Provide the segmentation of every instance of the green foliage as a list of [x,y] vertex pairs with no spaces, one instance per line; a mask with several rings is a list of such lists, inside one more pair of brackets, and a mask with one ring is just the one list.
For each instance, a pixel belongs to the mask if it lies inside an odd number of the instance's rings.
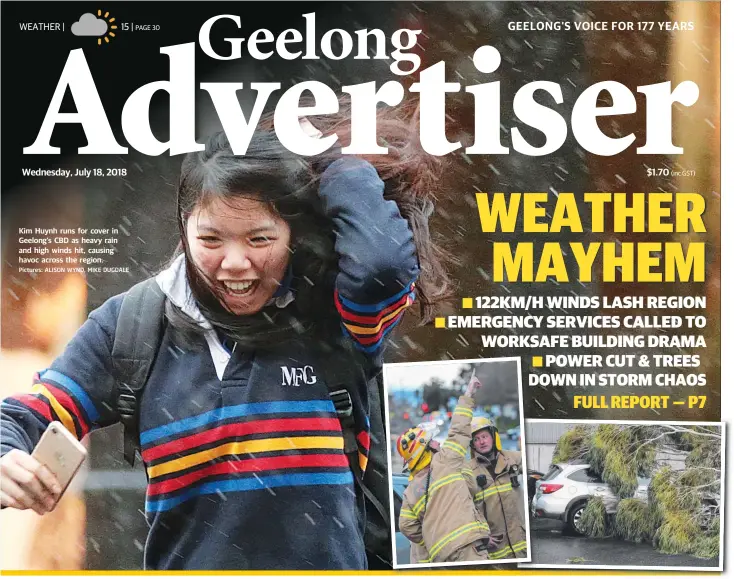
[[580,425],[573,428],[565,432],[559,439],[554,450],[552,462],[553,464],[569,462],[570,461],[583,459],[588,451],[588,438],[591,431],[586,426]]
[[600,475],[616,494],[622,498],[633,497],[638,485],[637,476],[647,476],[652,470],[655,463],[655,445],[645,443],[654,435],[649,427],[633,427],[608,424],[599,425],[591,438],[588,456],[591,468]]
[[700,531],[697,524],[684,511],[674,511],[666,514],[662,524],[657,530],[654,537],[654,544],[661,552],[671,554],[692,553],[694,549],[694,544]]
[[[589,464],[621,499],[616,516],[610,518],[601,499],[596,497],[589,501],[579,523],[588,536],[600,538],[615,535],[625,540],[640,542],[652,541],[654,547],[666,553],[686,553],[697,557],[714,558],[719,555],[719,536],[720,518],[713,509],[711,501],[720,495],[721,442],[714,427],[692,426],[685,432],[671,432],[658,426],[638,426],[602,424],[595,427],[579,426],[562,435],[555,448],[553,462],[558,463],[581,459]],[[687,454],[685,471],[673,471],[669,466],[654,472],[658,448],[672,446]],[[639,476],[649,476],[653,474],[648,489],[648,504],[632,498],[637,490]]]
[[654,534],[654,529],[649,507],[643,502],[637,499],[622,499],[619,504],[614,522],[614,528],[615,534],[623,540],[632,541],[636,543],[641,543],[650,541]]
[[720,545],[720,538],[718,532],[715,534],[708,534],[701,536],[695,541],[692,553],[695,557],[709,559],[719,557]]
[[676,472],[667,467],[654,474],[649,487],[649,494],[651,522],[656,530],[653,537],[653,545],[664,553],[677,554],[686,553],[703,558],[716,558],[719,553],[719,537],[720,517],[714,517],[708,529],[702,529],[702,497],[697,488],[712,476],[708,470],[692,469]]
[[604,467],[602,474],[602,478],[620,498],[628,498],[634,496],[636,490],[638,486],[637,471],[634,464],[626,454],[618,449],[613,449],[608,452],[605,458]]
[[579,527],[583,530],[584,534],[592,538],[605,538],[611,536],[613,531],[611,520],[606,511],[606,508],[601,498],[597,497],[593,497],[587,504],[581,517],[579,523]]
[[602,424],[595,427],[577,426],[563,434],[559,439],[554,450],[553,463],[562,463],[580,459],[588,461],[592,470],[600,475],[616,494],[623,498],[632,497],[637,489],[637,476],[649,476],[655,465],[656,446],[646,442],[654,437],[655,433],[652,427],[640,426],[624,426],[609,424]]
[[690,488],[700,487],[702,485],[710,485],[712,491],[718,491],[719,481],[718,472],[712,469],[707,468],[689,467],[679,473],[679,482],[683,487]]
[[718,558],[720,549],[720,517],[716,516],[712,521],[707,531],[696,539],[693,551],[693,555],[700,558]]
[[692,467],[703,466],[717,469],[721,469],[721,462],[720,441],[712,439],[704,444],[696,445],[686,458],[686,467]]
[[588,459],[592,469],[599,474],[603,473],[606,456],[609,451],[614,445],[614,441],[615,425],[601,424],[597,428],[591,437]]
[[671,480],[673,476],[673,470],[669,467],[665,467],[654,474],[648,487],[648,505],[652,523],[655,529],[662,524],[665,514],[667,505],[675,502],[675,492]]
[[663,525],[667,517],[681,511],[692,512],[697,506],[697,501],[693,495],[681,493],[680,480],[680,474],[676,473],[669,467],[665,467],[653,475],[648,490],[650,511],[655,528]]
[[657,452],[655,444],[648,442],[653,435],[654,428],[646,426],[632,427],[631,432],[632,438],[629,450],[636,467],[638,476],[647,477],[651,475],[656,465],[656,458]]
[[690,429],[694,432],[687,432],[682,434],[683,441],[690,451],[686,459],[686,467],[703,467],[717,469],[721,469],[721,442],[720,438],[702,435],[712,433],[711,427],[694,426]]

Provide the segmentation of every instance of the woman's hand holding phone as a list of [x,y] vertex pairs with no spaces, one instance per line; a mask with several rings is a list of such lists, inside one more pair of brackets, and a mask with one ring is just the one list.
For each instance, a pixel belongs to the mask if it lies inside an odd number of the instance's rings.
[[55,475],[45,466],[29,454],[14,448],[0,459],[0,501],[3,507],[9,507],[21,510],[32,509],[38,514],[42,515],[53,510],[63,490]]

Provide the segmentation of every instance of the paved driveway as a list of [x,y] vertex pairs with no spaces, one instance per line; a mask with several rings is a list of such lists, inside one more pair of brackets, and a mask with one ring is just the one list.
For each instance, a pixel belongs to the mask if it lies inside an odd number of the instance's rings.
[[704,571],[706,567],[717,568],[718,559],[700,559],[687,555],[667,555],[655,550],[648,544],[638,544],[612,539],[593,539],[564,534],[562,522],[546,519],[531,519],[531,544],[533,564],[566,565],[570,567],[596,566],[601,565],[657,567],[697,567]]

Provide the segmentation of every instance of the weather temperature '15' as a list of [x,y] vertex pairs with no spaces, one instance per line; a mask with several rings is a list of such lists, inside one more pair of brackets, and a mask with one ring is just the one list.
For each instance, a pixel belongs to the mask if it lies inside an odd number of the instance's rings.
[[162,28],[157,24],[149,24],[131,21],[132,22],[121,22],[121,29],[124,31],[131,31],[135,32],[140,31],[158,31]]

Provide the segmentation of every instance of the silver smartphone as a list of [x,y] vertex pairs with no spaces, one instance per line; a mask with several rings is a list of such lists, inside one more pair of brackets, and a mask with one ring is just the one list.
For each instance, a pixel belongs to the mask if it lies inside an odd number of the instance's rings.
[[50,423],[32,453],[33,457],[48,468],[56,477],[62,489],[59,499],[68,487],[87,455],[87,450],[66,428],[62,423],[55,421]]

